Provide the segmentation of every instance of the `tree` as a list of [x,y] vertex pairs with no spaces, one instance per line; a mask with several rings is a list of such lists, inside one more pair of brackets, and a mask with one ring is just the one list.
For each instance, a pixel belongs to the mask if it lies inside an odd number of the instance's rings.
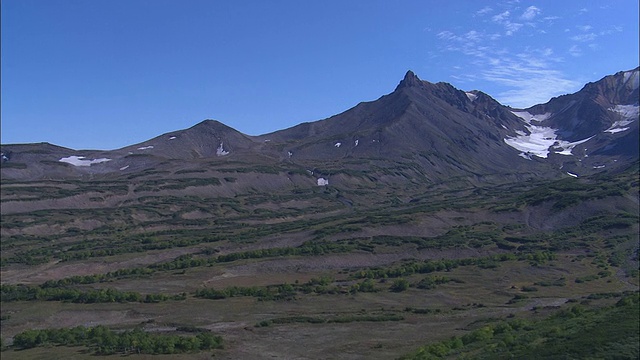
[[391,291],[396,292],[400,292],[404,291],[408,289],[410,285],[408,281],[402,278],[400,279],[395,280],[390,288]]

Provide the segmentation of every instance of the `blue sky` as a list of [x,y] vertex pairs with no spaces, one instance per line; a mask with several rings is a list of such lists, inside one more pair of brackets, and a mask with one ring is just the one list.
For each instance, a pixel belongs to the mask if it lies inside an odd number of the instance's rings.
[[334,1],[264,0],[2,0],[1,5],[1,143],[48,142],[76,149],[113,149],[140,142],[166,132],[186,128],[206,119],[216,119],[246,134],[258,135],[335,115],[363,101],[370,101],[391,92],[410,68],[423,80],[448,82],[463,90],[482,90],[506,105],[525,107],[548,101],[551,97],[577,91],[587,82],[638,66],[638,0],[586,1],[514,1],[340,0]]

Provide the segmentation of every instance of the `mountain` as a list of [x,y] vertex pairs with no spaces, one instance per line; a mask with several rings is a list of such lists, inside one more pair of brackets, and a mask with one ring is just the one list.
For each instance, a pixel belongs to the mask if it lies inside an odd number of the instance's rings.
[[[628,164],[638,158],[638,69],[617,73],[585,86],[577,93],[561,96],[527,109],[513,109],[502,105],[482,91],[462,91],[446,83],[432,83],[421,80],[409,70],[393,92],[374,101],[361,103],[342,113],[323,120],[305,123],[286,129],[258,136],[245,135],[217,121],[206,120],[188,129],[170,132],[144,142],[113,151],[77,151],[46,144],[3,145],[2,178],[18,180],[85,178],[130,176],[132,172],[159,169],[174,172],[182,168],[198,167],[204,161],[225,162],[234,161],[263,166],[285,166],[321,173],[326,176],[349,170],[356,172],[377,170],[388,175],[378,177],[390,182],[402,182],[407,178],[434,183],[445,181],[453,177],[465,177],[471,181],[486,181],[567,176],[567,172],[580,176]],[[348,176],[342,176],[341,182],[348,187]],[[389,176],[399,166],[406,170]]]
[[49,144],[5,144],[1,145],[0,230],[0,350],[4,358],[91,358],[95,355],[166,354],[186,359],[271,359],[278,358],[321,359],[508,358],[638,358],[638,256],[639,250],[638,73],[637,69],[608,76],[578,91],[526,109],[510,109],[479,90],[461,91],[446,83],[429,83],[409,71],[392,92],[329,118],[258,136],[248,136],[212,119],[113,151],[76,150]]
[[[488,96],[481,94],[468,94],[445,83],[433,84],[420,79],[410,70],[394,91],[372,102],[362,103],[343,113],[321,121],[301,124],[292,128],[259,137],[274,144],[287,144],[285,149],[293,162],[330,160],[335,161],[351,159],[381,159],[390,160],[403,158],[412,161],[423,171],[425,176],[432,180],[463,174],[481,175],[502,172],[517,160],[517,153],[501,140],[507,136],[516,136],[515,130],[525,130],[517,117]],[[488,107],[497,111],[491,115],[486,114]],[[508,169],[526,171],[527,163],[517,169]]]
[[537,131],[542,133],[545,129],[553,129],[558,142],[552,149],[561,150],[550,153],[567,153],[568,149],[573,155],[582,157],[580,171],[585,171],[587,167],[601,168],[621,159],[634,159],[638,157],[638,140],[639,68],[633,70],[619,72],[593,83],[586,84],[579,92],[554,98],[544,104],[537,105],[523,110],[524,117],[534,120]]

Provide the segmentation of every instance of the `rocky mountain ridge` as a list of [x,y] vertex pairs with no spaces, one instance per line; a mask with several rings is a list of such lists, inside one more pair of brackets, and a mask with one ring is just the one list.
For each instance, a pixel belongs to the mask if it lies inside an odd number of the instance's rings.
[[618,73],[588,84],[579,92],[554,98],[548,102],[525,109],[513,109],[501,104],[486,94],[476,90],[467,92],[455,88],[446,82],[432,83],[420,79],[409,70],[393,92],[373,101],[361,103],[342,113],[320,121],[303,123],[290,128],[258,136],[245,135],[217,121],[206,120],[188,129],[170,132],[141,143],[110,151],[74,150],[47,144],[2,144],[2,179],[26,181],[42,179],[116,178],[151,169],[170,171],[202,166],[202,162],[235,162],[265,166],[284,166],[302,169],[311,172],[326,163],[356,171],[375,167],[390,170],[399,161],[409,163],[412,171],[403,175],[438,182],[457,176],[482,177],[499,174],[520,174],[524,178],[540,176],[551,177],[585,175],[630,163],[638,158],[638,68]]

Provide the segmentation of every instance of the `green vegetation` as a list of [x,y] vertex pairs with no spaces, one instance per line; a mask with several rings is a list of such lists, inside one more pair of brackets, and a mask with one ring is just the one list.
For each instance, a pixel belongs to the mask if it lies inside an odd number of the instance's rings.
[[395,314],[384,314],[380,315],[363,315],[343,316],[327,318],[300,316],[280,318],[276,318],[268,320],[264,320],[255,325],[257,327],[265,327],[277,324],[304,323],[317,324],[347,323],[358,322],[376,322],[399,321],[405,320],[403,316]]
[[13,348],[26,349],[44,345],[69,346],[87,346],[97,355],[117,354],[174,354],[222,348],[222,338],[203,331],[194,336],[188,336],[157,334],[146,332],[138,328],[122,332],[115,332],[103,326],[88,328],[80,326],[69,329],[59,329],[27,330],[14,336]]
[[407,360],[455,358],[462,359],[520,359],[583,358],[606,359],[637,359],[640,354],[638,346],[640,329],[638,320],[639,312],[638,293],[621,298],[614,306],[590,309],[577,305],[558,312],[547,318],[536,321],[520,320],[502,321],[482,327],[467,334],[422,347],[414,353],[402,358]]
[[88,290],[84,290],[54,287],[48,287],[17,285],[0,285],[0,301],[4,302],[17,301],[61,301],[86,304],[97,303],[122,302],[137,302],[154,303],[162,301],[175,300],[182,300],[186,299],[186,293],[176,295],[152,294],[143,295],[137,292],[125,292],[112,289]]
[[534,264],[538,264],[555,259],[555,254],[548,252],[538,252],[527,254],[502,254],[481,258],[475,258],[432,260],[428,260],[420,262],[415,261],[411,261],[401,265],[380,268],[380,267],[357,271],[353,276],[357,278],[369,278],[373,279],[388,278],[395,278],[415,274],[419,274],[430,273],[440,271],[449,271],[461,266],[477,266],[485,269],[497,267],[499,262],[512,261],[516,260],[521,261],[529,261]]

